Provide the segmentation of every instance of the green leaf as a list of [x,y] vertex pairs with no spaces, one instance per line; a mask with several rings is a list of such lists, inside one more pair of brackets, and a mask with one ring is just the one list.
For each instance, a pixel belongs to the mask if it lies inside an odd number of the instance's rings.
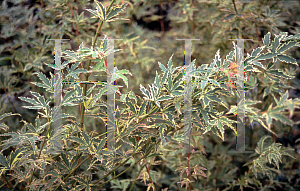
[[[155,183],[156,181],[156,177],[158,176],[158,172],[156,171],[150,170],[149,173],[151,178]],[[153,185],[151,185],[152,189],[153,189],[156,187]],[[149,191],[151,190],[149,187]]]
[[251,54],[251,57],[256,57],[259,53],[260,55],[260,52],[266,47],[264,46],[260,47],[259,47],[253,50]]
[[0,155],[0,164],[5,167],[7,168],[5,169],[10,169],[9,165],[8,164],[6,157],[1,154]]
[[41,126],[39,118],[39,115],[38,115],[35,120],[35,128],[32,124],[28,124],[25,120],[24,122],[26,127],[27,125],[28,129],[29,130],[33,132],[33,133],[38,134],[42,133],[44,129],[49,123],[49,122],[46,123]]
[[72,90],[67,92],[63,98],[62,103],[62,105],[66,105],[64,104],[71,101],[67,101],[74,95],[75,95],[76,89],[74,89]]
[[222,140],[224,141],[224,131],[223,124],[219,121],[221,120],[217,120],[217,127],[219,130],[220,131]]
[[265,96],[266,96],[270,94],[270,86],[268,86],[268,87],[264,89],[263,99]]
[[[53,122],[61,118],[62,119],[70,117],[77,118],[74,116],[69,114],[63,113],[60,115],[58,115],[54,116],[54,112],[52,112],[52,117],[51,122]],[[57,109],[59,109],[58,107]]]
[[[19,114],[12,114],[11,112],[9,113],[5,113],[0,116],[0,121],[4,119],[3,118],[14,115],[17,115],[22,116]],[[9,127],[8,126],[4,124],[0,124],[0,127],[4,127],[2,129],[6,131]]]
[[164,74],[167,70],[164,65],[159,62],[158,61],[159,66],[163,72]]
[[288,50],[292,47],[297,45],[299,43],[295,41],[290,41],[285,43],[284,43],[278,48],[277,53],[281,54],[282,53],[283,53]]
[[94,105],[99,98],[101,98],[101,97],[107,90],[107,88],[105,87],[101,89],[99,93],[94,96],[93,104],[91,105],[95,106]]
[[98,145],[97,149],[97,153],[99,153],[102,149],[104,146],[106,142],[106,139],[102,139],[100,143]]
[[[76,62],[80,60],[82,58],[77,56],[79,54],[71,50],[66,50],[62,52],[66,55],[63,56],[68,59],[69,59],[70,62]],[[58,67],[57,69],[62,69]]]
[[163,101],[167,100],[172,99],[172,97],[167,95],[168,96],[163,96],[159,97],[156,101]]
[[168,70],[172,75],[171,70],[173,66],[172,58],[174,54],[172,54],[168,61]]
[[147,101],[143,101],[142,105],[140,107],[138,117],[142,116],[144,114],[146,110]]
[[69,75],[70,76],[74,78],[77,79],[79,78],[79,74],[82,73],[88,73],[87,70],[83,69],[79,69],[77,68],[80,63],[79,61],[75,61],[77,62],[71,66],[71,69],[69,66],[65,69],[67,69],[67,73],[68,73],[66,77],[66,79]]
[[266,68],[260,63],[262,62],[255,62],[255,61],[250,64],[252,64],[260,67],[266,70]]
[[124,69],[122,70],[117,70],[117,67],[115,67],[114,77],[112,81],[116,80],[117,79],[121,78],[128,88],[128,80],[126,76],[122,74],[130,74],[132,77],[132,75],[129,71]]
[[22,149],[17,149],[16,151],[12,151],[10,154],[10,169],[11,169],[17,166],[20,160],[19,156],[23,154],[24,150]]
[[289,36],[283,39],[283,41],[292,40],[296,40],[300,39],[300,33],[298,33],[294,35],[289,35]]
[[132,104],[132,102],[130,102],[128,96],[126,96],[126,105],[129,106],[131,112],[135,114],[136,116],[137,113],[135,105]]
[[93,14],[94,16],[90,18],[97,18],[98,16],[98,15],[97,11],[96,11],[89,9],[84,9],[86,10]]
[[180,103],[179,102],[175,102],[175,106],[177,111],[178,111],[179,114],[181,114],[180,107]]
[[231,19],[237,15],[235,14],[229,14],[222,19],[225,21],[227,21]]
[[[45,75],[40,72],[36,72],[32,74],[37,74],[39,78],[43,83],[30,82],[36,85],[45,89],[47,89],[45,90],[51,93],[54,93],[54,83],[50,83],[53,82],[49,80]],[[53,79],[53,76],[51,75],[52,77]],[[52,74],[53,73],[49,73],[51,74]]]
[[266,8],[266,16],[268,16],[269,18],[270,14],[270,7],[268,5]]
[[86,96],[89,96],[92,92],[93,89],[94,91],[94,87],[95,88],[97,84],[95,84],[90,88],[89,88],[88,92],[87,90]]
[[165,83],[167,77],[169,73],[169,70],[167,70],[164,74],[161,81],[160,82],[160,87],[164,87],[163,86]]
[[94,66],[92,71],[97,71],[97,72],[101,71],[105,71],[105,70],[104,66],[103,68],[104,58],[100,59],[100,62],[96,63],[96,65]]
[[172,88],[173,83],[172,85],[172,79],[171,74],[168,79],[168,90],[170,91]]
[[132,144],[132,145],[136,147],[137,145],[136,139],[134,137],[130,136],[129,135],[129,139]]
[[156,70],[156,75],[154,83],[158,88],[161,88],[159,78],[159,74],[158,76],[157,72]]
[[144,95],[147,97],[143,97],[149,100],[151,100],[150,94],[148,90],[143,86],[140,84],[140,90],[143,94]]
[[237,136],[237,133],[236,128],[231,125],[231,123],[236,123],[236,121],[232,120],[229,119],[223,116],[224,117],[219,118],[219,120],[223,123],[221,124],[226,125],[232,129],[235,133]]
[[260,118],[255,116],[249,116],[250,121],[252,124],[253,120],[254,120],[258,122],[260,124],[266,129],[268,129],[268,128]]
[[285,116],[281,114],[277,113],[270,113],[269,116],[274,119],[277,120],[281,121],[282,123],[287,124],[292,126],[294,124],[292,120],[289,119]]
[[278,48],[280,39],[280,35],[275,35],[275,37],[272,43],[272,47],[271,52],[274,53],[275,53],[276,49]]
[[272,103],[269,107],[267,114],[268,113],[278,113],[285,110],[285,109],[288,107],[284,105],[282,106],[277,106],[274,108],[272,108]]
[[[281,79],[279,77],[275,77],[271,75],[270,76],[268,72],[265,72],[267,73],[263,73],[269,78],[265,78],[269,80],[270,79],[272,81],[276,82],[280,82]],[[277,88],[274,88],[274,84],[271,84],[271,88],[270,86],[271,90],[273,89],[275,89]]]
[[204,93],[202,93],[200,97],[200,100],[204,102],[204,108],[209,105],[209,104],[211,101],[220,102],[218,103],[222,102],[222,100],[216,96],[216,94],[214,90]]
[[89,135],[87,135],[83,130],[81,133],[83,137],[84,138],[87,145],[91,144],[90,143],[90,140]]
[[175,90],[170,93],[176,97],[183,95],[185,93],[183,91],[179,91]]
[[272,137],[268,135],[263,137],[262,137],[259,141],[257,146],[255,150],[256,153],[261,154],[264,152],[264,142],[267,138],[271,138]]
[[57,161],[57,162],[54,163],[60,168],[64,170],[61,172],[65,171],[68,172],[68,167],[64,164]]
[[200,112],[204,118],[204,119],[207,125],[208,123],[209,125],[209,120],[207,111],[206,111],[202,109],[200,109]]
[[163,125],[160,125],[159,130],[160,138],[163,139],[164,135],[165,131],[166,133],[167,128],[165,124],[161,124]]
[[177,76],[174,78],[173,83],[174,84],[173,88],[176,89],[175,84],[179,83],[183,80],[180,79],[183,77],[183,72],[179,72]]
[[88,112],[91,107],[93,105],[91,103],[93,102],[91,102],[93,99],[92,94],[91,94],[89,99],[87,101],[83,100],[84,106],[84,107]]
[[9,128],[9,126],[5,125],[7,124],[1,123],[0,126],[0,128],[4,130],[5,131],[7,131]]
[[94,17],[96,18],[98,17],[99,18],[104,21],[106,21],[106,10],[102,4],[103,3],[96,1],[98,0],[95,0],[95,1],[97,5],[96,9],[97,9],[96,13],[97,11],[97,17]]
[[43,96],[42,97],[39,93],[35,92],[32,92],[30,91],[32,95],[36,97],[38,100],[43,106],[44,107],[45,107],[46,109],[47,105]]
[[80,144],[85,145],[85,142],[80,138],[74,136],[70,136],[68,139],[68,140],[79,143]]
[[277,57],[280,61],[288,63],[291,63],[298,66],[296,59],[290,56],[286,55],[278,55]]
[[294,77],[292,76],[288,76],[284,74],[282,70],[278,69],[272,69],[266,72],[272,75],[279,76],[277,77],[282,77],[287,79],[291,79]]
[[24,69],[24,72],[30,70],[32,68],[32,64],[27,64]]
[[136,104],[137,102],[137,98],[134,92],[132,91],[131,90],[128,94],[128,96],[130,99],[134,99]]
[[267,70],[271,69],[274,65],[274,62],[269,62],[268,67],[267,65]]
[[275,53],[271,52],[273,53],[263,53],[259,55],[259,56],[254,59],[255,60],[265,60],[273,58],[279,54]]
[[165,114],[170,122],[174,125],[175,125],[174,118],[173,120],[173,115],[169,113],[165,113]]
[[264,36],[263,41],[263,43],[265,46],[269,46],[270,42],[270,32],[269,32]]
[[23,97],[19,97],[19,99],[22,99],[20,100],[25,101],[34,105],[35,106],[23,106],[24,108],[33,109],[41,109],[45,107],[41,104],[35,101],[34,99],[30,98]]
[[61,157],[68,168],[70,166],[69,161],[64,153],[61,153]]
[[[109,22],[117,20],[115,19],[117,18],[113,19],[112,18],[114,17],[118,15],[119,15],[119,13],[125,10],[125,8],[128,4],[126,3],[121,6],[116,6],[112,8],[109,12],[106,17],[106,22]],[[124,20],[128,20],[126,19],[121,19]]]

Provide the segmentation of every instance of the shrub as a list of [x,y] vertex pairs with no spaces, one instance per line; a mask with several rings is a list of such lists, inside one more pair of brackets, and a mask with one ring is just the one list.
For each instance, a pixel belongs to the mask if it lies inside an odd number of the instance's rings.
[[[242,190],[247,187],[266,189],[274,183],[283,184],[276,180],[275,176],[279,171],[283,156],[294,157],[289,153],[290,149],[274,142],[266,143],[267,136],[261,136],[254,153],[245,164],[247,171],[237,179],[234,175],[239,169],[230,164],[231,160],[227,151],[231,145],[212,147],[204,137],[209,134],[217,142],[225,139],[225,130],[233,130],[228,133],[234,137],[237,131],[232,125],[237,122],[231,119],[238,109],[233,100],[237,95],[236,86],[229,86],[215,81],[237,80],[236,72],[238,47],[233,43],[233,49],[222,62],[219,50],[215,55],[215,59],[209,64],[203,64],[199,67],[195,66],[196,59],[187,67],[174,67],[172,54],[166,65],[158,63],[161,71],[157,72],[153,83],[148,85],[149,89],[140,84],[141,97],[133,92],[123,94],[119,92],[120,98],[115,100],[121,103],[115,112],[115,140],[117,152],[105,149],[106,135],[88,131],[84,122],[85,116],[108,121],[106,114],[108,109],[105,100],[101,99],[108,90],[105,83],[96,84],[88,89],[88,84],[64,84],[62,106],[76,106],[80,104],[80,122],[67,119],[70,123],[64,124],[61,132],[56,132],[50,125],[56,121],[55,116],[56,108],[51,108],[49,104],[54,101],[55,76],[51,73],[49,78],[39,71],[35,73],[41,82],[33,82],[33,84],[44,89],[48,93],[44,95],[34,91],[30,93],[36,98],[20,97],[18,98],[32,105],[24,107],[39,111],[34,124],[22,119],[24,125],[20,131],[4,133],[0,136],[12,136],[2,144],[2,152],[12,147],[13,151],[6,155],[0,154],[1,172],[5,186],[13,190],[17,189],[36,190],[94,190],[105,189],[105,185],[115,189],[132,190],[143,186],[137,180],[142,179],[148,190],[161,188],[166,184],[170,190],[187,188],[197,190],[210,190],[225,186],[227,190],[237,186]],[[275,129],[273,123],[291,126],[296,123],[288,118],[287,114],[291,117],[300,104],[300,99],[288,99],[291,87],[288,82],[295,77],[297,61],[284,53],[299,44],[299,34],[291,35],[281,32],[271,40],[271,33],[267,33],[263,39],[263,45],[254,49],[244,60],[245,72],[250,79],[245,84],[245,90],[251,90],[255,99],[238,105],[245,109],[245,117],[262,125],[266,131],[276,134],[280,126]],[[113,21],[127,5],[113,6],[114,0],[105,8],[102,3],[96,1],[96,9],[87,9],[99,22],[90,49],[82,42],[77,50],[62,51],[66,60],[61,67],[63,79],[74,82],[80,78],[79,74],[85,74],[85,81],[88,81],[91,70],[108,75],[106,60],[108,46],[105,39],[99,45],[96,40],[105,22]],[[186,133],[184,118],[185,114],[184,96],[188,96],[185,91],[186,71],[190,71],[194,82],[192,90],[192,135],[191,146],[194,153],[185,153],[183,143]],[[128,79],[126,75],[131,74],[128,70],[119,70],[115,66],[113,82],[121,78],[128,87]],[[205,160],[204,146],[211,151],[211,155],[218,158],[214,162]],[[60,141],[58,134],[62,134],[63,152],[55,151],[55,144]],[[162,163],[163,167],[173,172],[164,176],[158,173],[165,173],[163,169],[151,167]],[[60,118],[76,117],[71,114],[63,113]],[[0,120],[8,116],[21,114],[3,113]],[[3,122],[0,127],[6,131],[10,128]],[[279,62],[288,63],[284,69],[280,68]],[[121,178],[125,173],[133,179]],[[54,65],[45,63],[49,67],[56,69]],[[87,68],[78,68],[80,63]],[[212,83],[204,83],[208,78]],[[265,174],[269,180],[264,179]],[[40,118],[47,120],[42,122]]]

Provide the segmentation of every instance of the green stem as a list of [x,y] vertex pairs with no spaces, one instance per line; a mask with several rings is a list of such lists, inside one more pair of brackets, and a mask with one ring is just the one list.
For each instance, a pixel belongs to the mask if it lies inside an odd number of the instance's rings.
[[[92,45],[92,48],[94,48],[98,37],[98,33],[100,33],[103,25],[104,23],[104,22],[102,19],[101,22],[99,24],[95,35],[94,38]],[[82,112],[81,115],[81,129],[83,128],[84,118],[84,113],[85,111],[83,103],[81,103]],[[107,10],[108,13],[112,5],[115,1],[116,0],[112,0],[112,1],[108,7]],[[83,91],[84,96],[86,96],[87,86],[87,84],[84,84],[84,93]],[[91,60],[89,60],[88,63],[87,70],[89,70],[89,65],[90,67]],[[86,81],[88,81],[89,74],[86,74],[85,82]]]
[[[80,126],[82,130],[83,129],[84,117],[85,110],[84,105],[85,104],[81,103],[81,122]],[[96,40],[97,40],[98,33],[96,32],[92,46],[92,48],[94,48]],[[86,96],[87,88],[87,84],[84,84],[83,96]],[[101,29],[103,25],[104,22],[102,20],[99,26],[98,24],[98,28],[97,31],[101,31]],[[90,74],[86,74],[85,77],[85,81],[88,81],[89,75]],[[91,61],[90,59],[88,62],[87,70],[89,70],[90,65]]]
[[[94,49],[98,36],[98,32],[99,34],[101,30],[104,23],[104,22],[102,19],[101,22],[99,24],[95,35],[94,38],[92,45],[92,49]],[[83,131],[84,118],[85,110],[84,105],[85,104],[81,103],[81,109],[82,107],[81,114],[81,121],[80,128],[83,132],[84,130]],[[87,84],[84,84],[83,96],[86,96],[87,88]],[[110,4],[107,9],[107,11],[108,13],[112,5],[115,1],[116,0],[112,0]],[[88,71],[91,63],[91,59],[88,62],[87,69]],[[88,81],[89,75],[90,74],[86,74],[85,77],[85,81]],[[80,137],[80,135],[78,132],[78,137]],[[78,162],[80,163],[80,159]],[[79,169],[80,171],[80,168]]]

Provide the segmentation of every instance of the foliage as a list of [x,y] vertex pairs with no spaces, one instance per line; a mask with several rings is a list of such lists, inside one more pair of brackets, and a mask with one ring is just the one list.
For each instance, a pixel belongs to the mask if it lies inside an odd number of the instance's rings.
[[[266,147],[265,140],[271,136],[261,136],[251,160],[247,159],[243,161],[248,168],[245,174],[235,175],[239,169],[227,152],[231,144],[224,146],[218,142],[227,140],[224,134],[236,135],[234,115],[238,109],[233,100],[237,95],[236,87],[216,82],[226,80],[236,81],[236,45],[233,41],[233,49],[222,61],[221,56],[222,50],[218,50],[213,61],[209,64],[196,65],[195,58],[187,68],[178,60],[173,62],[177,53],[173,53],[168,59],[167,64],[150,65],[153,60],[149,56],[141,57],[136,51],[140,49],[154,49],[146,44],[147,40],[140,43],[134,43],[134,38],[127,37],[121,45],[123,58],[120,64],[128,68],[120,70],[115,66],[113,81],[122,80],[127,88],[118,85],[113,88],[119,96],[115,113],[115,140],[117,152],[107,151],[104,125],[107,121],[107,109],[105,95],[108,91],[105,83],[95,83],[92,87],[85,84],[63,84],[62,108],[81,107],[79,114],[73,109],[65,109],[60,118],[67,119],[61,132],[65,151],[61,153],[52,148],[59,140],[54,131],[52,123],[56,120],[55,111],[50,105],[54,103],[54,74],[45,75],[43,65],[62,71],[62,78],[67,81],[90,80],[96,77],[92,73],[107,75],[106,57],[113,52],[107,52],[107,40],[96,41],[103,31],[109,31],[104,27],[116,28],[117,18],[128,8],[145,1],[127,2],[115,1],[103,3],[98,1],[90,5],[86,0],[77,1],[47,1],[47,6],[41,0],[40,12],[33,17],[34,7],[24,17],[14,20],[11,25],[38,21],[44,24],[39,26],[39,34],[32,24],[26,38],[22,38],[14,45],[7,43],[2,46],[0,51],[12,49],[13,55],[1,58],[3,68],[6,64],[12,67],[1,75],[1,84],[8,93],[21,93],[24,88],[11,90],[16,78],[9,79],[6,73],[19,72],[27,76],[33,76],[31,84],[30,94],[17,97],[24,102],[23,108],[38,111],[34,123],[23,118],[20,122],[25,124],[17,130],[1,122],[0,126],[5,132],[0,137],[11,137],[3,141],[0,157],[1,170],[4,186],[12,190],[22,190],[26,186],[26,190],[99,190],[108,187],[120,190],[136,190],[143,186],[150,190],[157,190],[168,185],[166,189],[173,190],[191,189],[196,190],[232,189],[238,187],[242,190],[248,187],[264,190],[271,186],[265,177],[280,186],[285,184],[276,179],[283,169],[279,164],[284,164],[285,156],[294,157],[287,151],[291,149],[273,141]],[[244,60],[245,72],[250,79],[245,84],[245,90],[252,91],[252,99],[244,101],[245,116],[250,123],[257,122],[268,132],[275,134],[281,131],[282,124],[291,127],[297,123],[290,119],[299,108],[300,102],[299,98],[289,99],[289,91],[294,88],[290,83],[295,77],[297,70],[297,60],[288,54],[289,49],[299,46],[299,33],[289,36],[287,32],[279,32],[273,37],[269,31],[263,37],[261,45],[252,49],[246,47],[247,56]],[[201,25],[217,26],[212,30],[225,33],[235,26],[239,29],[236,37],[243,37],[240,29],[252,26],[240,26],[242,19],[251,22],[254,6],[262,6],[262,3],[247,3],[228,9],[228,0],[215,7],[198,3],[186,4],[182,0],[174,7],[183,12],[183,17],[173,19],[179,23],[187,22],[196,29],[196,23],[192,20],[205,12],[192,14],[203,6],[209,7],[208,11],[213,13],[208,18],[211,22],[207,24],[205,19],[200,21]],[[193,133],[191,145],[194,153],[184,154],[183,142],[184,138],[184,102],[185,72],[189,68],[192,72],[194,84],[192,89],[192,113]],[[80,45],[74,49],[62,51],[64,59],[61,68],[57,68],[45,54],[53,48],[53,42],[45,40],[49,38],[62,37],[66,35]],[[156,71],[150,84],[139,84],[138,77],[135,84],[129,83],[128,75],[136,76],[144,68],[148,71]],[[2,1],[1,14],[5,17],[18,18],[22,13],[8,7],[8,1]],[[19,30],[18,34],[2,27],[2,35],[6,42],[15,35],[23,36],[24,31]],[[267,5],[264,13],[272,22],[280,23],[276,11],[271,11]],[[92,119],[102,119],[100,132],[90,130]],[[216,33],[208,30],[207,33],[213,34],[211,48],[222,43]],[[17,114],[23,117],[23,113],[9,113],[2,109],[0,119]],[[132,72],[128,66],[133,60],[140,68],[132,67]],[[112,30],[103,36],[118,37]],[[208,140],[208,135],[217,143],[214,147]],[[54,30],[60,31],[59,36],[49,35]],[[155,59],[164,60],[165,51]],[[262,13],[254,13],[254,24],[257,19]],[[139,86],[139,91],[124,91],[135,90],[133,86]],[[219,13],[216,9],[225,10],[227,17],[223,12]],[[205,157],[207,151],[211,152],[210,156]],[[68,118],[79,118],[79,122]],[[28,42],[37,37],[33,44]],[[96,33],[93,38],[89,31]],[[245,12],[239,14],[238,8]],[[167,174],[163,169],[173,172]],[[41,10],[46,6],[44,14]],[[11,152],[3,154],[11,148]],[[84,7],[86,12],[80,12]],[[135,58],[129,58],[130,53]],[[11,60],[9,64],[4,60]],[[146,73],[140,75],[145,78]],[[212,83],[202,82],[208,80]],[[164,168],[154,167],[160,165]],[[276,29],[271,25],[272,30]]]

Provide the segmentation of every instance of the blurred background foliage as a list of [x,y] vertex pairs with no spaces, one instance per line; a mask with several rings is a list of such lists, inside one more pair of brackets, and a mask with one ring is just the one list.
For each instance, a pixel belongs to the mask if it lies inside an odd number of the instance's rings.
[[[196,65],[211,63],[218,49],[223,60],[232,47],[232,39],[253,39],[245,41],[245,55],[258,46],[263,46],[262,37],[270,31],[272,35],[286,32],[293,35],[300,32],[300,1],[238,0],[133,0],[116,0],[117,4],[129,3],[121,17],[127,19],[109,23],[103,26],[100,36],[102,39],[106,34],[108,38],[121,39],[114,42],[115,49],[123,49],[115,54],[115,65],[120,69],[129,69],[133,75],[129,79],[129,88],[120,88],[121,93],[132,91],[137,95],[142,95],[138,88],[141,83],[144,87],[154,80],[156,70],[159,71],[158,61],[165,65],[170,57],[174,52],[173,60],[175,67],[184,65],[184,41],[175,39],[201,39],[192,41],[192,59],[196,59]],[[87,0],[0,0],[0,73],[1,113],[7,112],[20,113],[23,119],[32,123],[37,115],[36,111],[23,108],[24,103],[17,97],[22,96],[31,97],[30,91],[40,92],[42,96],[47,93],[42,89],[30,83],[40,81],[34,72],[41,71],[48,77],[55,71],[43,63],[54,64],[54,42],[47,39],[70,39],[62,44],[62,50],[77,50],[81,42],[90,47],[98,24],[97,19],[90,19],[90,13],[84,9],[94,8],[94,2]],[[207,178],[203,179],[205,189],[210,190],[221,190],[233,179],[242,179],[245,170],[242,166],[249,156],[245,155],[227,155],[228,145],[235,145],[235,138],[231,135],[227,135],[224,142],[213,136],[205,136],[202,140],[208,154],[199,159],[201,163],[206,164],[208,171]],[[281,170],[285,173],[275,178],[279,186],[269,184],[261,177],[260,181],[265,185],[265,190],[281,186],[283,190],[299,189],[299,146],[294,142],[300,135],[298,126],[278,126],[274,124],[278,137],[273,139],[296,149],[298,159],[290,159],[282,163]],[[247,131],[246,150],[254,150],[255,145],[262,135],[267,134],[258,124],[250,124],[246,121]],[[258,82],[258,87],[246,93],[246,99],[252,99],[251,91],[255,91],[256,99],[265,101],[259,106],[262,110],[266,110],[269,97],[263,97],[264,87],[260,87]],[[177,176],[165,163],[157,167],[165,175],[161,182],[162,188],[171,183],[172,177]],[[105,130],[98,128],[103,125],[101,121],[93,118],[86,118],[85,123],[89,131],[94,130],[100,132]],[[9,126],[11,131],[18,131],[22,125],[20,116],[2,120]],[[299,97],[299,79],[290,80],[290,85],[296,88],[290,92],[290,98]],[[299,62],[300,54],[299,48],[293,48],[287,52]],[[106,77],[98,77],[94,74],[90,76],[90,80],[106,80]],[[299,111],[295,111],[292,120],[300,120]],[[288,71],[296,70],[298,74],[299,67],[289,66]],[[78,116],[78,109],[67,111]],[[276,63],[279,68],[287,67],[280,63]],[[101,1],[107,7],[110,1]],[[116,82],[125,87],[122,80]],[[233,103],[237,101],[233,99],[227,101]]]

